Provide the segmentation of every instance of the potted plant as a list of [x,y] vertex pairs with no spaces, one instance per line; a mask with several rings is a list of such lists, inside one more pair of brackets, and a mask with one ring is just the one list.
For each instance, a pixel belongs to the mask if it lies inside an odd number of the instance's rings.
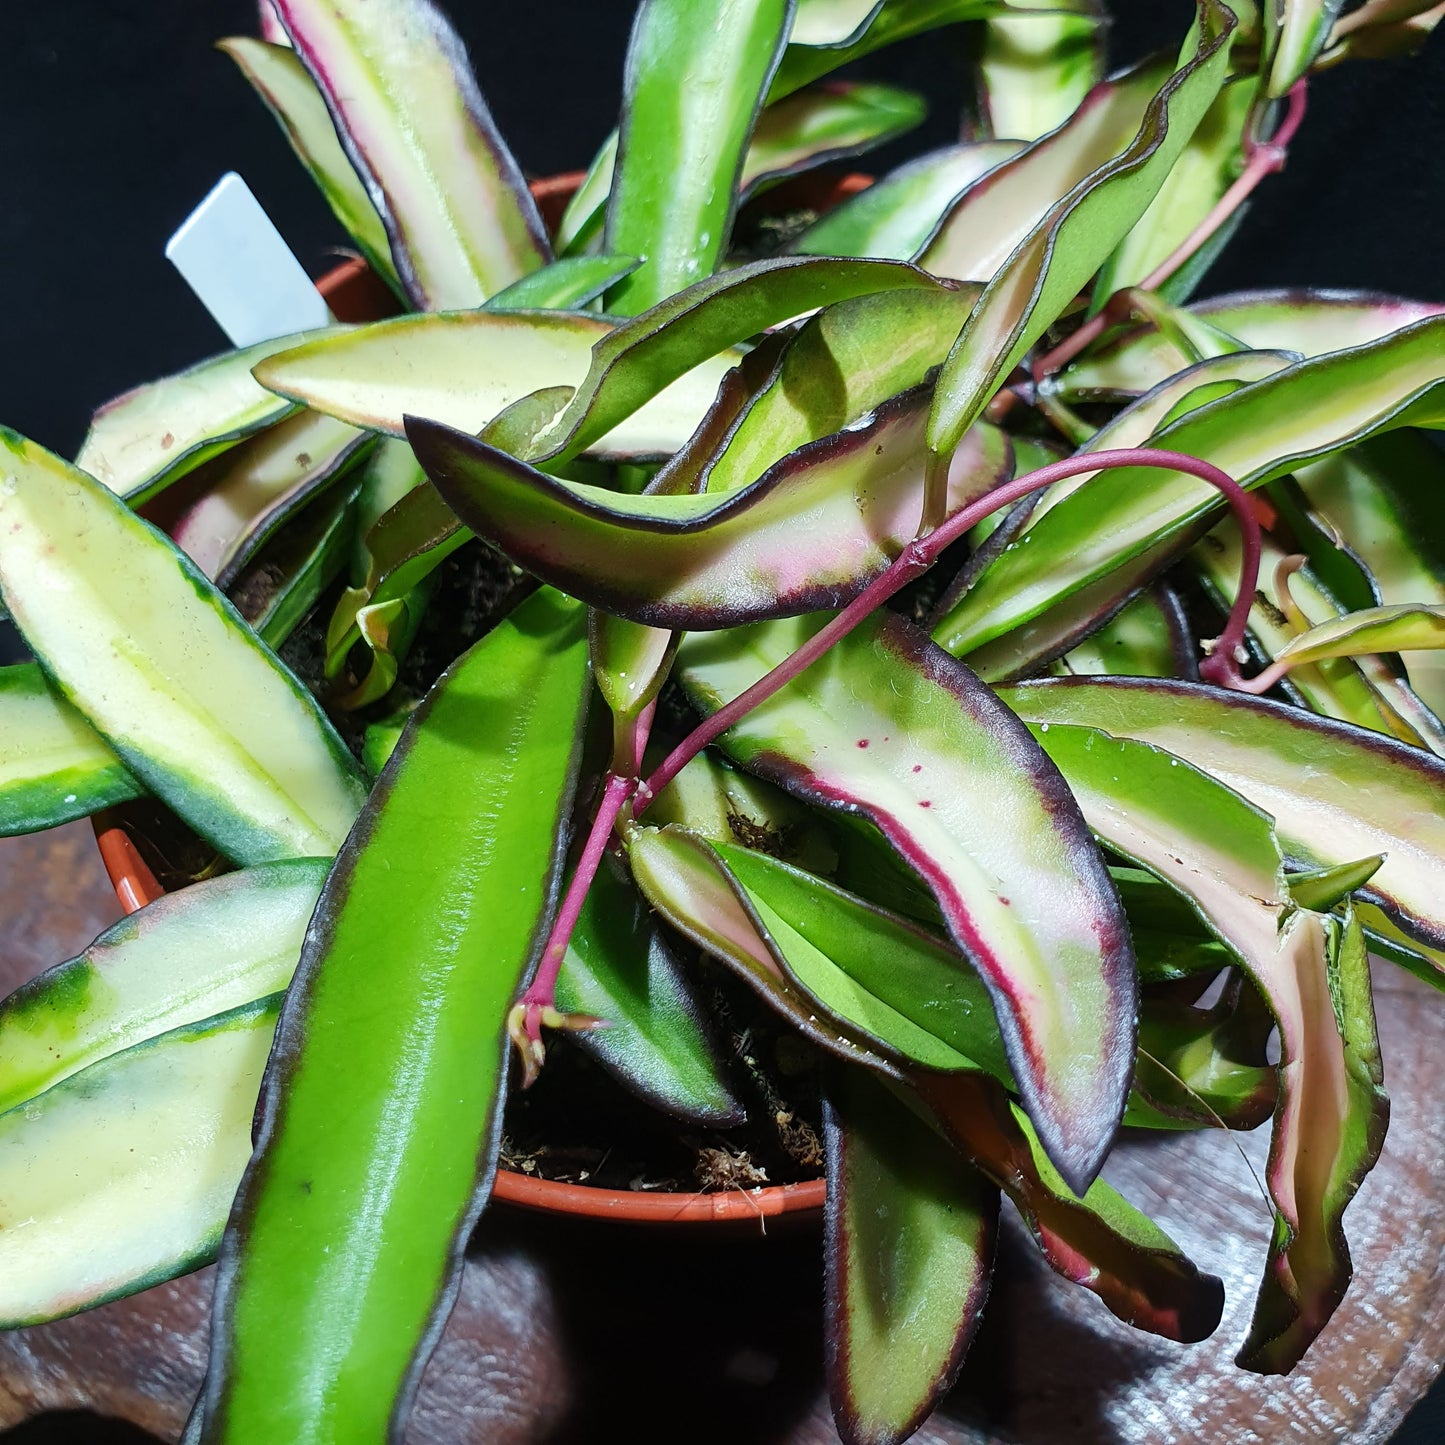
[[[1365,294],[1262,293],[1187,303],[1243,199],[1284,161],[1313,67],[1418,42],[1438,6],[1199,3],[1179,50],[1103,79],[1095,5],[725,0],[644,0],[631,38],[620,127],[549,228],[495,129],[446,20],[425,0],[275,0],[261,40],[227,41],[403,315],[260,343],[128,394],[101,411],[75,464],[0,433],[0,595],[37,659],[2,674],[4,831],[33,831],[147,797],[199,839],[187,881],[0,1006],[0,1226],[3,1324],[57,1318],[220,1258],[210,1372],[188,1432],[197,1441],[373,1440],[398,1432],[498,1166],[508,1085],[554,1072],[562,1038],[687,1128],[725,1132],[745,1113],[711,1013],[749,1006],[776,1047],[757,1086],[825,1162],[829,1385],[844,1439],[904,1439],[954,1379],[986,1298],[1001,1193],[1011,1198],[1050,1264],[1133,1325],[1191,1343],[1215,1330],[1224,1291],[1098,1173],[1120,1129],[1271,1128],[1272,1242],[1241,1367],[1288,1372],[1330,1318],[1351,1273],[1341,1219],[1382,1144],[1387,1117],[1366,950],[1438,983],[1445,964],[1445,703],[1435,662],[1445,610],[1430,488],[1443,463],[1419,430],[1445,424],[1443,308]],[[837,67],[901,36],[966,19],[981,27],[979,137],[897,168],[819,215],[768,195],[779,178],[895,134],[920,112],[912,96],[828,79]]]

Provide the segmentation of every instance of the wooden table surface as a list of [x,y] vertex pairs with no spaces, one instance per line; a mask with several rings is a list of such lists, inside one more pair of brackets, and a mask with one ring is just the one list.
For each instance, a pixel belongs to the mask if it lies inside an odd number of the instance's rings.
[[[1244,1335],[1268,1235],[1268,1212],[1232,1139],[1218,1134],[1126,1141],[1109,1164],[1108,1176],[1226,1284],[1229,1304],[1219,1333],[1201,1346],[1179,1347],[1119,1326],[1091,1294],[1062,1283],[1043,1266],[1018,1227],[1006,1230],[987,1315],[959,1385],[918,1439],[924,1445],[1252,1445],[1256,1442],[1385,1442],[1434,1377],[1445,1349],[1445,1120],[1439,1066],[1445,1051],[1445,1000],[1399,970],[1377,972],[1378,1012],[1394,1113],[1382,1160],[1346,1216],[1357,1272],[1347,1300],[1301,1367],[1288,1379],[1258,1379],[1229,1363]],[[822,1445],[835,1441],[821,1382],[819,1238],[805,1227],[753,1240],[561,1223],[497,1209],[484,1220],[471,1249],[458,1305],[424,1381],[408,1438],[415,1445],[560,1445],[588,1441]],[[85,1409],[131,1421],[167,1441],[176,1439],[202,1374],[210,1271],[62,1322],[0,1335],[0,1428],[45,1411]],[[118,914],[85,824],[32,839],[0,840],[0,983],[6,988],[77,951]],[[1268,1139],[1262,1130],[1239,1141],[1261,1174]]]

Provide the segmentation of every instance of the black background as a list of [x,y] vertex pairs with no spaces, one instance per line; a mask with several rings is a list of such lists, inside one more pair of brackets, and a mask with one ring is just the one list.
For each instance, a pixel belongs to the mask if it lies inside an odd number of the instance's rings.
[[[250,0],[50,0],[6,7],[4,84],[0,86],[0,270],[6,288],[0,334],[0,421],[72,455],[94,406],[132,384],[178,369],[224,347],[223,337],[161,255],[166,238],[225,170],[243,174],[312,274],[327,270],[344,239],[274,125],[228,59],[210,49],[216,37],[254,31]],[[1266,183],[1227,255],[1207,279],[1201,293],[1281,284],[1369,287],[1445,302],[1445,42],[1442,35],[1416,60],[1352,64],[1322,75],[1312,84],[1310,113],[1284,174]],[[614,122],[631,6],[622,0],[557,0],[529,6],[454,0],[449,10],[465,37],[496,119],[529,176],[583,167]],[[962,38],[947,34],[923,37],[862,63],[861,72],[919,86],[936,105],[926,127],[863,164],[878,171],[917,151],[956,139],[959,107],[968,85]],[[1185,0],[1129,0],[1116,4],[1110,59],[1118,64],[1181,38],[1193,9]],[[1405,1423],[1400,1442],[1445,1439],[1445,1401],[1433,1397]]]

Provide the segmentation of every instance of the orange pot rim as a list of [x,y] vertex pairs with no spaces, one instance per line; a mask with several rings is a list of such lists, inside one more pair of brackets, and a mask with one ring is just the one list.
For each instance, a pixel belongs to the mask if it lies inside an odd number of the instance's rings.
[[[492,1197],[517,1208],[555,1215],[650,1225],[758,1226],[765,1233],[767,1219],[790,1216],[799,1221],[818,1217],[824,1207],[827,1182],[822,1178],[790,1184],[715,1192],[672,1193],[617,1190],[545,1179],[499,1167],[493,1180]],[[129,915],[165,894],[124,828],[103,813],[92,819],[101,858],[122,909]],[[583,181],[583,171],[563,173],[529,183],[538,203],[563,204]],[[349,258],[315,283],[326,296],[367,270],[364,261]],[[841,195],[854,194],[872,179],[848,174],[836,182]]]

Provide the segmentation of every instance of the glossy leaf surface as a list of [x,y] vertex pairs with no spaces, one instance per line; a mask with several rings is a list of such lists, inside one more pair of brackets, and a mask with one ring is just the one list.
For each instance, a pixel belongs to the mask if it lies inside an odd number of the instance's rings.
[[268,390],[253,378],[251,369],[263,359],[327,332],[278,338],[217,356],[175,375],[137,387],[97,410],[75,463],[113,491],[136,504],[208,459],[295,410],[295,403]]
[[[1427,320],[1375,343],[1310,360],[1244,387],[1158,430],[1150,444],[1208,460],[1245,486],[1256,486],[1291,469],[1299,460],[1323,455],[1366,436],[1404,424],[1445,425],[1445,367],[1440,360],[1445,321]],[[993,564],[935,630],[949,651],[964,654],[1096,582],[1122,600],[1129,590],[1113,586],[1121,564],[1137,558],[1153,572],[1198,534],[1221,501],[1217,492],[1202,481],[1155,469],[1121,468],[1092,477],[1051,508],[1047,496],[1031,517],[1027,530]],[[1146,578],[1127,568],[1121,575],[1133,585]]]
[[563,1013],[589,1015],[606,1021],[606,1027],[576,1033],[571,1040],[653,1106],[684,1120],[715,1127],[741,1123],[744,1112],[725,1082],[718,1050],[672,944],[659,927],[657,916],[644,904],[619,868],[604,863],[590,888],[557,982],[556,1004]]
[[0,1116],[0,1326],[11,1328],[54,1319],[149,1287],[199,1267],[212,1259],[250,1149],[250,1127],[280,1001],[275,997],[166,1033],[101,1061]]
[[1217,1278],[1200,1273],[1168,1235],[1102,1180],[1095,1180],[1080,1198],[1056,1171],[1026,1116],[990,1080],[961,1074],[943,1080],[919,1079],[919,1092],[972,1163],[1008,1194],[1047,1261],[1060,1275],[1094,1292],[1115,1316],[1137,1328],[1188,1344],[1208,1337],[1218,1325],[1223,1307],[1223,1286]]
[[276,0],[276,9],[300,58],[320,88],[342,143],[383,219],[397,272],[409,297],[420,310],[472,307],[549,259],[549,250],[537,211],[515,162],[497,132],[471,71],[462,43],[440,11],[427,0]]
[[27,982],[0,1003],[0,1112],[13,1108],[102,1059],[161,1034],[282,993],[291,981],[306,926],[329,867],[329,860],[295,860],[252,868],[200,882],[155,901],[101,934],[86,951]]
[[[409,423],[408,440],[438,492],[464,524],[530,572],[595,606],[653,627],[714,628],[843,605],[889,565],[916,532],[923,487],[924,430],[931,396],[921,388],[879,408],[872,423],[847,429],[785,458],[750,486],[722,494],[633,496],[551,477],[480,440],[421,421]],[[1008,461],[998,433],[979,429],[954,457],[948,497],[950,513],[978,497],[1002,479]]]
[[974,182],[1023,149],[1023,143],[1005,140],[980,142],[943,149],[909,161],[823,215],[788,247],[795,254],[890,258],[902,261],[916,260],[929,243],[954,201]]
[[[1116,894],[1062,780],[1019,723],[967,669],[958,667],[901,618],[880,613],[720,738],[720,746],[745,766],[810,802],[863,815],[877,827],[935,894],[950,933],[987,982],[1016,1079],[1053,1159],[1080,1188],[1088,1186],[1117,1123],[1132,1066],[1135,983],[1127,930]],[[680,655],[678,675],[696,706],[709,713],[743,691],[815,631],[821,620],[814,617],[727,634],[689,637]]]
[[582,609],[540,591],[454,665],[412,719],[322,894],[278,1037],[253,1160],[241,1189],[223,1257],[203,1437],[208,1440],[380,1438],[399,1424],[451,1299],[465,1241],[491,1183],[506,1059],[505,1015],[544,936],[565,845],[588,683]]
[[[240,864],[332,854],[345,836],[366,793],[359,770],[309,692],[260,644],[221,594],[175,547],[91,478],[13,433],[0,431],[0,593],[19,629],[63,696],[81,711],[135,776],[216,846]],[[71,606],[55,605],[56,594],[69,594]]]
[[220,41],[218,47],[237,64],[284,132],[295,154],[310,174],[339,222],[358,246],[372,269],[395,288],[399,287],[384,224],[364,184],[343,149],[322,94],[290,44],[276,44],[243,36]]
[[1033,141],[1067,121],[1102,75],[1104,59],[1103,16],[1095,0],[1074,0],[1051,11],[996,17],[985,22],[985,37],[979,62],[982,113],[995,137]]
[[1026,351],[1063,312],[1076,293],[1149,206],[1223,82],[1236,21],[1232,11],[1212,0],[1200,0],[1192,52],[1146,106],[1137,134],[1047,211],[995,274],[967,322],[939,377],[929,438],[931,450],[946,457]]
[[1386,861],[1370,882],[1368,893],[1396,923],[1428,945],[1440,947],[1445,937],[1438,879],[1445,853],[1445,763],[1420,750],[1271,701],[1194,684],[1126,679],[1102,682],[1060,678],[1001,690],[1006,703],[1032,724],[1074,723],[1150,743],[1194,764],[1272,816],[1286,853],[1311,865],[1332,866],[1383,853]]
[[950,1145],[881,1083],[858,1069],[836,1069],[830,1077],[825,1125],[829,1180],[825,1220],[827,1372],[835,1420],[847,1445],[903,1440],[923,1422],[954,1381],[980,1319],[989,1286],[997,1228],[998,1190],[968,1165]]
[[[1236,338],[1242,346],[1256,350],[1292,351],[1310,357],[1367,344],[1441,312],[1442,306],[1366,291],[1284,289],[1229,294],[1193,305],[1188,313]],[[1187,356],[1158,331],[1145,329],[1128,332],[1120,340],[1074,362],[1058,379],[1064,396],[1074,399],[1110,399],[1142,393],[1173,375],[1195,358]]]
[[[394,319],[368,326],[277,356],[257,372],[267,387],[353,425],[401,436],[406,415],[430,418],[475,433],[516,401],[542,388],[580,385],[587,374],[594,346],[613,333],[613,323],[589,314],[548,312],[491,313],[486,310]],[[622,425],[596,434],[588,441],[603,455],[666,455],[685,442],[715,396],[722,375],[738,359],[723,346],[712,349],[617,419]]]
[[621,314],[636,314],[713,273],[729,240],[746,146],[783,49],[792,17],[791,0],[645,0],[636,13],[626,61],[625,97],[615,175],[608,202],[604,249],[643,258],[643,265],[610,291],[607,306]]
[[76,709],[48,685],[38,663],[19,663],[0,668],[0,837],[35,832],[82,817],[143,794],[145,789]]

